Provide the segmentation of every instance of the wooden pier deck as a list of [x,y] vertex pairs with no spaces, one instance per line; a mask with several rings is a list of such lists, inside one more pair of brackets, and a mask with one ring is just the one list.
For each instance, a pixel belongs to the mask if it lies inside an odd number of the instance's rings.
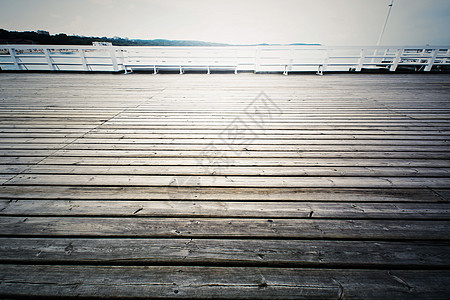
[[242,74],[188,75],[32,74],[0,74],[0,298],[44,297],[157,298],[299,299],[303,298],[358,299],[447,299],[450,295],[450,75],[391,74],[387,75],[349,74],[319,76],[305,75],[291,76]]

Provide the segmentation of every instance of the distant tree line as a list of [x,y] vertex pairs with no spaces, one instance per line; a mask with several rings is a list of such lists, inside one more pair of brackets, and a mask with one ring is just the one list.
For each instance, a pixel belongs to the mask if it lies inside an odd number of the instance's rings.
[[[51,35],[46,31],[41,30],[20,32],[16,31],[8,31],[0,28],[0,44],[31,44],[54,45],[92,45],[93,42],[109,42],[117,46],[230,46],[230,44],[208,42],[189,40],[177,40],[155,39],[150,40],[138,39],[132,39],[117,37],[112,38],[104,37],[89,37],[74,35],[59,34]],[[321,45],[319,44],[293,43],[292,45]],[[260,45],[275,45],[273,44],[257,44]]]
[[104,37],[89,37],[74,35],[59,34],[51,35],[48,32],[39,30],[37,32],[31,31],[20,32],[16,31],[8,31],[0,28],[0,44],[32,44],[55,45],[92,45],[92,42],[109,42],[117,46],[224,46],[229,44],[214,43],[198,41],[182,40],[175,40],[155,39],[151,40],[131,39],[116,37],[112,38]]

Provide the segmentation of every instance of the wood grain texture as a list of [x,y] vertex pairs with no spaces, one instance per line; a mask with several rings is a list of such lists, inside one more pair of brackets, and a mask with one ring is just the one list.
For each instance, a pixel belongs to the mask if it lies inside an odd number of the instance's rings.
[[123,186],[119,187],[87,186],[50,186],[46,185],[22,186],[5,185],[0,187],[0,198],[9,200],[26,199],[61,199],[68,200],[79,199],[90,200],[94,199],[105,200],[175,200],[179,201],[190,200],[203,201],[207,200],[220,201],[300,201],[313,202],[317,201],[340,202],[450,202],[450,191],[446,189],[432,189],[416,188],[412,189],[378,188],[271,188],[264,187],[254,188],[208,187],[185,187],[174,185],[163,187],[143,187]]
[[271,299],[275,298],[288,299],[324,299],[355,298],[374,299],[385,298],[406,299],[445,299],[450,291],[447,283],[450,279],[450,272],[441,270],[416,271],[394,270],[313,269],[275,268],[248,268],[230,267],[226,268],[214,267],[172,267],[146,266],[142,267],[98,266],[44,266],[5,265],[0,267],[0,279],[2,283],[1,297],[18,297],[26,295],[39,296],[88,296],[105,297],[164,298],[241,299],[256,298]]
[[447,240],[450,227],[449,221],[395,220],[353,220],[293,219],[282,219],[208,218],[135,218],[113,218],[97,217],[93,218],[83,217],[11,217],[1,217],[0,222],[3,236],[64,236],[123,237],[127,236],[140,237],[219,237],[230,238],[234,237],[316,239],[355,239],[368,240],[372,239]]
[[129,216],[150,217],[239,217],[270,218],[355,219],[415,219],[450,220],[450,203],[374,203],[346,202],[342,203],[326,202],[294,202],[266,201],[262,202],[226,201],[194,201],[190,200],[180,201],[136,201],[72,200],[44,200],[0,200],[0,215],[25,216],[92,216],[125,217]]
[[99,264],[106,265],[149,264],[160,265],[164,264],[183,265],[201,264],[208,265],[229,265],[301,267],[314,266],[318,267],[373,268],[449,268],[448,252],[450,248],[450,241],[439,242],[431,241],[410,242],[400,241],[364,241],[314,240],[285,240],[281,244],[280,240],[233,239],[221,239],[151,238],[111,238],[95,239],[73,238],[0,238],[0,253],[1,261],[10,263],[49,264]]
[[348,74],[317,76],[288,76],[243,74],[179,75],[37,74],[0,74],[0,298],[34,297],[260,299],[448,299],[450,275],[450,125],[450,74],[392,74],[388,75]]

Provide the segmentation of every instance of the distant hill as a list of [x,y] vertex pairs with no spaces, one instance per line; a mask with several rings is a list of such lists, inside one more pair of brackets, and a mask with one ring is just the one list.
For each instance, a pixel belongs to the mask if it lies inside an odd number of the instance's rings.
[[[32,44],[55,45],[92,45],[93,42],[109,42],[117,46],[232,46],[231,44],[186,40],[177,40],[155,39],[150,40],[136,39],[130,39],[118,37],[111,38],[105,37],[89,37],[74,35],[59,34],[51,35],[46,31],[39,30],[35,32],[31,31],[20,32],[16,31],[11,31],[0,29],[0,44]],[[296,43],[290,45],[318,45],[316,44],[312,44]],[[269,44],[260,44],[263,45],[271,45]]]
[[175,40],[155,39],[151,40],[129,39],[118,37],[111,38],[105,37],[89,37],[74,35],[59,34],[51,35],[45,31],[27,31],[23,32],[11,31],[0,29],[0,44],[34,44],[57,45],[92,45],[92,42],[109,42],[117,46],[224,46],[229,44],[196,41],[184,40]]

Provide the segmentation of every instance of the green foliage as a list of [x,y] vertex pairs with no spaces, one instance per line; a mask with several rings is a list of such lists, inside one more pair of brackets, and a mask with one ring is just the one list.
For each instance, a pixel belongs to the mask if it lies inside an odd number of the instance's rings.
[[57,45],[92,45],[92,42],[109,42],[117,46],[224,46],[228,44],[213,43],[200,41],[178,40],[166,40],[162,39],[144,40],[136,39],[132,40],[118,37],[114,38],[100,37],[88,37],[73,35],[69,36],[63,33],[54,35],[37,34],[37,32],[27,31],[25,32],[9,31],[0,28],[0,44],[34,44]]
[[[111,38],[103,37],[89,37],[74,35],[69,36],[63,33],[54,35],[38,34],[37,32],[29,31],[24,32],[8,31],[0,28],[0,44],[31,44],[54,45],[92,45],[92,42],[109,42],[116,46],[229,46],[230,44],[208,42],[187,40],[175,40],[155,39],[151,40],[135,39],[130,39],[118,37]],[[314,44],[296,43],[290,45],[321,45],[319,44]],[[271,45],[269,44],[258,44],[261,45]]]

